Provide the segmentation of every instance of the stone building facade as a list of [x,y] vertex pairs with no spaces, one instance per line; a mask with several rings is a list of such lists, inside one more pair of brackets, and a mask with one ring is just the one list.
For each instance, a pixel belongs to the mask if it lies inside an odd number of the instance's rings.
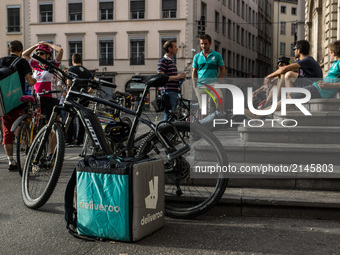
[[305,38],[310,42],[311,46],[311,54],[320,64],[325,74],[327,73],[331,65],[330,58],[328,50],[328,45],[332,42],[340,39],[340,34],[339,30],[340,22],[340,2],[337,0],[305,0]]
[[277,68],[277,59],[284,56],[290,58],[293,63],[294,59],[294,50],[295,42],[297,35],[298,8],[298,0],[274,0],[274,37],[273,42],[273,69],[276,70]]
[[27,18],[28,20],[28,15],[26,11],[27,9],[27,0],[0,0],[0,20],[1,24],[3,24],[0,28],[0,57],[8,55],[8,46],[7,48],[9,42],[14,40],[18,40],[25,44],[25,40],[27,37],[28,25]]

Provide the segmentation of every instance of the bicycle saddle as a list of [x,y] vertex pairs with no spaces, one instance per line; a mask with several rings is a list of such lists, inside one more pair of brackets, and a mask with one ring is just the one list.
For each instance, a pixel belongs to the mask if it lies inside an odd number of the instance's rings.
[[158,73],[158,74],[143,76],[145,75],[137,75],[132,77],[132,80],[140,83],[144,83],[149,86],[152,87],[160,87],[165,85],[169,78],[169,76],[161,73]]
[[29,102],[33,103],[35,102],[35,98],[32,96],[28,95],[24,95],[20,97],[20,101],[24,103]]

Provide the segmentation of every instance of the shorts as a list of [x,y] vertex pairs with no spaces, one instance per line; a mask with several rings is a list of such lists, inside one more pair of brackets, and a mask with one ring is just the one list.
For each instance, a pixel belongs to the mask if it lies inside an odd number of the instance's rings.
[[18,109],[14,109],[12,110],[4,116],[2,117],[3,131],[3,144],[13,144],[14,138],[14,132],[12,132],[10,131],[12,126],[16,119],[20,117],[24,112],[24,109],[22,108]]
[[[321,96],[317,88],[315,88],[317,87],[313,85],[309,85],[304,87],[303,88],[308,90],[311,94],[311,99],[314,99],[321,98]],[[303,93],[300,93],[294,92],[290,94],[290,97],[293,98],[297,99],[300,98],[304,98],[307,96]]]
[[313,84],[314,81],[307,78],[303,77],[300,75],[299,74],[296,80],[295,80],[293,84],[295,88],[296,87],[303,88],[309,85]]
[[59,105],[59,100],[55,98],[47,97],[40,97],[41,111],[41,113],[45,116],[46,120],[49,120],[51,115],[53,111],[54,106]]

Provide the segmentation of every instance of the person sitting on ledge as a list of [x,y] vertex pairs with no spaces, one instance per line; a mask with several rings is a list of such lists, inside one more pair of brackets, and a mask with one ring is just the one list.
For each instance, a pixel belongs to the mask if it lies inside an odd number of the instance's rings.
[[310,45],[308,41],[304,40],[301,40],[296,42],[294,49],[294,54],[296,59],[299,59],[294,63],[290,64],[278,69],[274,72],[268,75],[266,78],[273,78],[278,76],[282,78],[278,84],[278,98],[281,99],[281,87],[303,87],[308,85],[312,83],[316,79],[322,79],[323,77],[321,68],[319,64],[313,57],[309,55],[310,51]]
[[[310,85],[302,87],[307,90],[311,93],[311,99],[322,98],[331,98],[335,97],[337,92],[340,87],[340,41],[335,41],[329,45],[329,52],[331,59],[333,63],[326,77],[325,78]],[[245,109],[245,114],[248,118],[255,119],[259,119],[263,116],[253,114],[247,109]],[[306,94],[302,93],[296,93],[292,92],[287,98],[304,98]],[[281,109],[281,101],[278,101],[276,109],[277,111]],[[264,111],[269,109],[272,107],[267,107]],[[287,107],[292,106],[291,104]]]

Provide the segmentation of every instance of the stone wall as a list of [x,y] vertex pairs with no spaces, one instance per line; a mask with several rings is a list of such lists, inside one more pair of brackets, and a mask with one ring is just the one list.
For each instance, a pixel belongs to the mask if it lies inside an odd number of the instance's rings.
[[305,0],[305,7],[306,10],[305,15],[305,37],[311,44],[311,55],[319,62],[322,67],[325,74],[327,73],[331,65],[330,58],[328,50],[328,45],[332,42],[338,39],[338,17],[339,15],[338,0]]

